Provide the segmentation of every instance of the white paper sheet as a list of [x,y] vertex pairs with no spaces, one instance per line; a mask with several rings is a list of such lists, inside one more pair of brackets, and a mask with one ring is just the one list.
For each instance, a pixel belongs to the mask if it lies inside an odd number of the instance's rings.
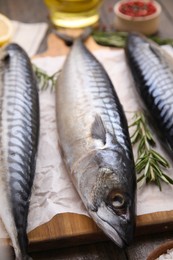
[[13,28],[14,34],[12,40],[12,42],[14,42],[20,45],[27,53],[30,57],[31,57],[36,54],[37,51],[45,35],[48,28],[48,24],[46,23],[24,23],[16,21],[12,21],[13,23]]
[[[69,212],[77,213],[87,215],[86,211],[70,180],[61,160],[60,154],[58,150],[55,114],[55,100],[54,93],[48,91],[40,93],[41,120],[39,148],[37,163],[36,175],[31,199],[29,216],[28,219],[28,231],[32,230],[36,227],[50,220],[58,213]],[[108,73],[116,89],[118,95],[126,113],[129,122],[131,119],[133,114],[131,112],[138,110],[139,106],[138,101],[139,101],[133,86],[133,81],[125,60],[124,51],[120,50],[113,51],[107,50],[109,51],[97,51],[94,53],[104,66]],[[138,187],[137,194],[137,215],[160,211],[166,211],[173,210],[173,204],[172,200],[173,194],[173,187],[162,183],[162,193],[157,187],[153,185]],[[32,60],[36,65],[45,70],[51,75],[52,74],[61,68],[64,61],[64,57],[50,57]],[[170,177],[173,177],[172,164],[169,170]],[[163,152],[159,145],[158,149]],[[6,235],[5,234],[0,231],[0,234]]]

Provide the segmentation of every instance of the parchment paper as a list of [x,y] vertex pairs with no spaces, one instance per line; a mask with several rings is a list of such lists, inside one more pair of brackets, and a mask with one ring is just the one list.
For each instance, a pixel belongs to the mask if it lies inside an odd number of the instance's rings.
[[26,51],[29,56],[30,57],[31,57],[36,54],[37,51],[45,35],[48,28],[48,24],[46,23],[24,23],[17,21],[12,21],[13,27],[13,36],[11,41],[18,44]]
[[[28,231],[30,231],[42,224],[50,220],[57,214],[65,212],[70,212],[88,215],[80,199],[73,186],[63,165],[60,154],[58,150],[55,114],[55,98],[54,93],[48,90],[44,92],[40,92],[41,121],[39,146],[36,173],[31,200],[30,205],[30,210],[28,220]],[[113,51],[109,50],[104,52],[100,51],[93,52],[95,55],[105,67],[114,85],[124,109],[129,122],[133,116],[133,112],[139,109],[139,101],[133,86],[133,80],[125,61],[124,50],[119,50]],[[139,185],[137,192],[137,215],[140,215],[153,212],[173,210],[173,204],[172,200],[173,196],[173,186],[162,183],[162,192],[154,185],[143,186]],[[32,60],[36,65],[45,70],[51,75],[52,74],[61,68],[64,61],[64,57],[50,57]],[[172,164],[169,170],[170,177],[173,177]],[[1,236],[6,236],[2,229],[0,232]],[[158,145],[158,150],[164,154],[163,150]]]

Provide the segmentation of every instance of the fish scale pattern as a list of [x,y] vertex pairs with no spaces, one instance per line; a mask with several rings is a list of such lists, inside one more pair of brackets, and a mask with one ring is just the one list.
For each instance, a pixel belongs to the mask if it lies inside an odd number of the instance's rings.
[[0,108],[1,116],[1,123],[2,129],[0,137],[0,141],[5,152],[4,158],[8,172],[8,177],[9,183],[8,190],[13,214],[18,235],[18,239],[22,254],[25,255],[27,246],[27,237],[26,232],[28,211],[32,185],[35,172],[35,159],[37,150],[39,130],[39,107],[37,87],[36,80],[32,70],[31,63],[23,50],[17,44],[11,44],[6,48],[7,54],[5,60],[2,89],[1,90],[1,110]]
[[86,69],[89,80],[88,88],[90,93],[92,93],[93,104],[96,112],[101,115],[101,117],[108,131],[113,134],[118,142],[124,149],[127,157],[132,159],[131,150],[131,145],[129,141],[129,137],[128,133],[127,124],[123,111],[122,106],[114,90],[114,88],[111,82],[101,64],[96,61],[92,54],[88,52],[84,45],[80,45],[85,56],[84,58],[85,62]]
[[164,138],[168,143],[173,151],[173,66],[169,63],[171,63],[170,57],[167,57],[167,54],[164,54],[163,50],[159,49],[159,47],[146,40],[135,35],[131,35],[129,39],[126,52],[132,73],[137,84],[136,86],[139,93],[151,114],[153,121],[158,129],[159,129]]

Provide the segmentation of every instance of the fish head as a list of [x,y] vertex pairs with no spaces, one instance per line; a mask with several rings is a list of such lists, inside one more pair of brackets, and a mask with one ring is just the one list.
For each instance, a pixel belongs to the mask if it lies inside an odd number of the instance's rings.
[[128,192],[123,191],[120,186],[116,187],[114,186],[108,191],[103,194],[102,200],[99,204],[89,207],[89,212],[90,216],[94,219],[98,226],[102,229],[104,233],[114,241],[118,246],[122,248],[128,246],[132,241],[134,236],[135,226],[135,216],[134,203],[131,198],[128,194]]
[[141,44],[142,46],[142,47],[147,44],[148,45],[151,41],[145,36],[137,32],[132,32],[128,34],[127,40],[127,44],[128,48],[130,46],[132,48],[140,47]]
[[96,223],[103,231],[112,240],[120,247],[124,247],[130,244],[134,237],[135,223],[135,216],[136,208],[135,210],[136,200],[136,181],[133,163],[122,153],[119,151],[103,150],[95,154],[94,160],[88,160],[90,166],[86,165],[86,166],[82,181],[82,194],[84,203],[90,215]]

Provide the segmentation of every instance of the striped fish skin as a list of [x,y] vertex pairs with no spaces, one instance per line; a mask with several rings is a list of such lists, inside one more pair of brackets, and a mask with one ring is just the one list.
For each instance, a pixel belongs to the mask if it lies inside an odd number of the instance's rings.
[[133,33],[129,35],[126,48],[126,55],[129,66],[135,81],[135,85],[138,92],[144,105],[146,110],[147,108],[150,119],[152,119],[153,126],[156,128],[160,138],[163,142],[163,143],[172,156],[173,152],[173,62],[171,58],[164,50],[160,48],[157,44],[138,34]]
[[136,183],[133,156],[131,147],[126,119],[121,105],[110,80],[106,72],[102,66],[90,52],[85,47],[79,38],[74,43],[61,72],[57,82],[56,94],[57,122],[59,142],[64,160],[73,182],[88,212],[97,224],[118,246],[123,247],[130,243],[133,239],[135,224],[135,211]]
[[10,44],[1,51],[0,68],[0,146],[1,152],[0,163],[1,167],[0,184],[0,203],[3,203],[4,207],[0,209],[0,215],[12,242],[17,260],[31,259],[27,254],[28,241],[26,232],[27,224],[27,219],[32,186],[35,172],[35,163],[38,143],[39,127],[39,104],[36,79],[33,73],[31,63],[25,51],[18,44]]

